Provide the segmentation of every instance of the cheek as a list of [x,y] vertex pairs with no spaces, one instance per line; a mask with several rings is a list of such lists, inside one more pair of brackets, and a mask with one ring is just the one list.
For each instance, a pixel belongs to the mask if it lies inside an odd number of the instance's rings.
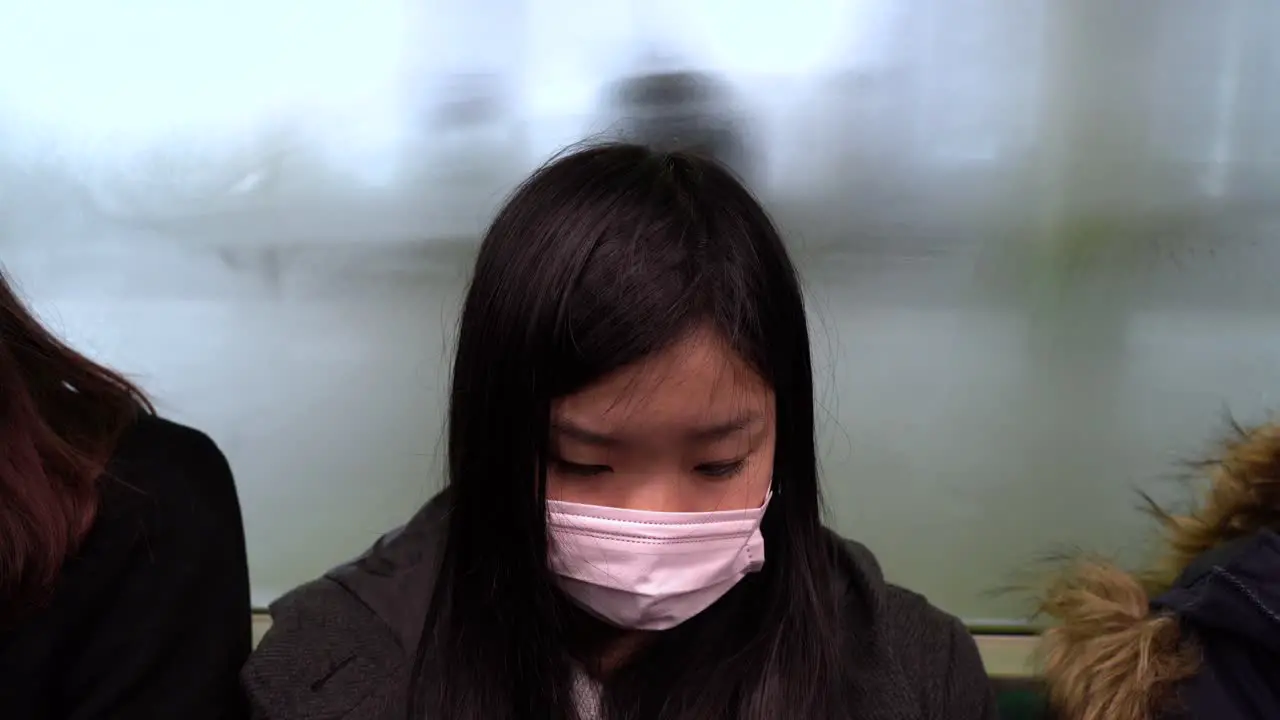
[[753,460],[747,466],[742,477],[744,487],[753,506],[757,507],[763,503],[772,485],[773,479],[775,452],[771,442],[767,448],[763,448]]
[[548,470],[546,477],[546,496],[548,500],[567,501],[576,501],[572,493],[567,491],[567,487],[563,480],[557,477],[557,474]]

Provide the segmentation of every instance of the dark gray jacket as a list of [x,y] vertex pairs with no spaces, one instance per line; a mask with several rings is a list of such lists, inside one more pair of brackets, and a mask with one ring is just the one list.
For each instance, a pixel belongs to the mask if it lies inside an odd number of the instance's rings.
[[[443,531],[443,503],[439,497],[423,508],[406,526],[383,537],[365,555],[288,594],[271,606],[273,625],[242,672],[242,680],[255,718],[262,720],[405,720],[410,673],[423,619],[434,588],[437,558]],[[958,620],[930,606],[923,597],[886,583],[872,554],[861,545],[847,541],[846,574],[854,601],[849,604],[859,639],[848,662],[856,666],[857,687],[854,696],[861,699],[854,715],[865,720],[996,720],[996,710],[989,683],[973,640]]]

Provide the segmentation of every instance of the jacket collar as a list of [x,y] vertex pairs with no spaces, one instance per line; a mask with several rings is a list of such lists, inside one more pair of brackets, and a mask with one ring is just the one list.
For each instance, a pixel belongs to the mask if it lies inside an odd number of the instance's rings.
[[1153,609],[1175,612],[1186,623],[1204,631],[1227,633],[1246,643],[1264,648],[1280,657],[1280,535],[1269,529],[1233,540],[1202,554],[1188,566],[1170,589],[1152,600]]

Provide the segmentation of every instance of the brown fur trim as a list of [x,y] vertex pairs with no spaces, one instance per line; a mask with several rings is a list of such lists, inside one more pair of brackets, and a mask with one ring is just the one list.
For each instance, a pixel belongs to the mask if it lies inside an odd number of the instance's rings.
[[1151,720],[1159,709],[1160,703],[1170,697],[1169,687],[1194,673],[1197,663],[1194,648],[1182,646],[1177,620],[1169,616],[1148,616],[1148,594],[1136,578],[1113,566],[1097,560],[1080,560],[1050,588],[1041,610],[1061,623],[1044,634],[1042,650],[1045,676],[1056,711],[1063,720]]
[[1241,430],[1226,444],[1221,458],[1203,464],[1210,470],[1211,487],[1199,509],[1181,516],[1152,507],[1167,537],[1168,555],[1153,572],[1135,576],[1099,559],[1078,559],[1050,585],[1040,605],[1041,612],[1059,623],[1045,633],[1042,649],[1045,675],[1054,707],[1062,720],[1151,720],[1174,699],[1173,686],[1196,673],[1199,662],[1196,647],[1183,639],[1175,617],[1149,614],[1149,593],[1168,587],[1181,571],[1198,556],[1221,543],[1266,529],[1280,529],[1280,424],[1270,423],[1249,431]]
[[1265,529],[1280,530],[1280,423],[1270,423],[1249,431],[1238,428],[1236,436],[1224,444],[1222,457],[1202,464],[1209,469],[1212,482],[1207,496],[1199,509],[1187,515],[1177,515],[1154,509],[1168,539],[1170,554],[1158,571],[1169,583],[1198,556],[1218,545]]

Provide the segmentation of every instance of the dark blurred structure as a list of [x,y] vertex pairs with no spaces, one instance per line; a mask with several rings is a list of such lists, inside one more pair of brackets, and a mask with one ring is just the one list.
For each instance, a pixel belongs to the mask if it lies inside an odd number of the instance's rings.
[[606,113],[621,118],[617,128],[623,138],[665,149],[693,152],[716,159],[730,168],[749,183],[753,179],[748,142],[741,117],[736,113],[731,91],[727,84],[710,74],[692,71],[670,71],[639,74],[623,78],[610,88]]

